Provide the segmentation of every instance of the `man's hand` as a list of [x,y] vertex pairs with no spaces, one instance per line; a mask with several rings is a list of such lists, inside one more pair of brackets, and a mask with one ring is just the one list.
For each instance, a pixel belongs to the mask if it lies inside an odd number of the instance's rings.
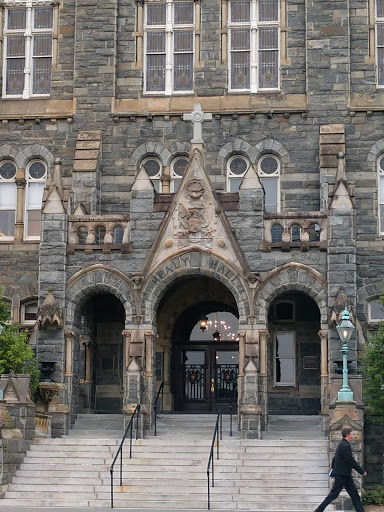
[[365,476],[363,477],[367,476],[367,472],[365,470],[362,476]]

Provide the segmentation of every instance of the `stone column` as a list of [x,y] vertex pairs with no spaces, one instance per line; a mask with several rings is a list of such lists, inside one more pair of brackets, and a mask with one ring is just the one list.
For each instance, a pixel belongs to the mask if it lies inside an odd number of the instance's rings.
[[123,329],[122,334],[124,336],[125,342],[125,361],[124,368],[126,372],[127,370],[129,365],[130,359],[130,345],[131,341],[132,331],[128,330],[124,330]]
[[244,377],[245,357],[245,339],[246,337],[245,332],[240,332],[239,335],[239,378]]
[[169,194],[170,192],[170,187],[171,179],[170,172],[170,168],[171,167],[167,166],[164,168],[164,172],[161,177],[162,188],[162,192],[165,193]]
[[17,169],[16,174],[17,200],[15,229],[14,240],[15,243],[20,243],[23,241],[24,233],[24,228],[23,217],[25,198],[25,188],[26,186],[25,173],[24,169]]
[[65,333],[66,348],[65,355],[66,355],[65,362],[65,377],[72,377],[73,375],[72,361],[73,343],[75,335],[74,331],[68,330]]
[[262,412],[262,429],[264,430],[268,423],[268,398],[267,375],[267,338],[269,334],[267,330],[260,330],[259,333],[260,355],[260,362],[259,385],[259,390],[260,404]]
[[327,416],[329,413],[329,384],[328,361],[328,330],[323,329],[318,332],[321,342],[321,372],[320,376],[321,380],[321,411],[323,415]]

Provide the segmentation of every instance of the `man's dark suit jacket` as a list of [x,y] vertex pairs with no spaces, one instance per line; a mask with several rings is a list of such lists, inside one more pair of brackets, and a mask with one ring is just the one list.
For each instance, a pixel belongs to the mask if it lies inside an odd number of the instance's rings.
[[332,467],[334,471],[335,476],[339,475],[344,476],[351,476],[352,468],[362,475],[364,473],[364,469],[359,465],[353,457],[351,448],[350,444],[344,437],[337,447],[335,455],[332,462]]

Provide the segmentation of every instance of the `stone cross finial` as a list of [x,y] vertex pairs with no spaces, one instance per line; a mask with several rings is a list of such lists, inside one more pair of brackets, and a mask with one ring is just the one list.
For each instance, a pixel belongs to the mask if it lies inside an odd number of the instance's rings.
[[183,115],[183,120],[187,121],[191,121],[193,124],[193,138],[191,141],[192,144],[203,144],[202,133],[202,125],[204,121],[212,121],[212,114],[203,112],[200,104],[194,104],[194,109],[192,113]]

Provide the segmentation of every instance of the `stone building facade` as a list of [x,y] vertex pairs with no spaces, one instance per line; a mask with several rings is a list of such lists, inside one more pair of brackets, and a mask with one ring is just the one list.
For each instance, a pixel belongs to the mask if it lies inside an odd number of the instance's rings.
[[[58,387],[57,398],[50,403],[53,436],[66,433],[80,411],[122,411],[129,414],[135,404],[141,403],[145,428],[151,426],[156,388],[163,382],[167,410],[211,411],[222,401],[237,403],[242,436],[258,438],[266,427],[269,414],[322,414],[324,429],[332,432],[349,423],[362,432],[364,412],[357,358],[367,336],[383,315],[376,304],[382,290],[384,153],[382,42],[383,0],[255,0],[157,1],[109,0],[4,0],[1,5],[2,55],[2,96],[0,102],[0,280],[5,298],[12,306],[13,318],[31,328],[36,353]],[[347,305],[357,330],[349,346],[349,378],[356,402],[338,410],[337,393],[341,385],[341,343],[334,326]],[[230,322],[236,336],[212,338],[209,328],[192,338],[204,316],[215,327]]]

